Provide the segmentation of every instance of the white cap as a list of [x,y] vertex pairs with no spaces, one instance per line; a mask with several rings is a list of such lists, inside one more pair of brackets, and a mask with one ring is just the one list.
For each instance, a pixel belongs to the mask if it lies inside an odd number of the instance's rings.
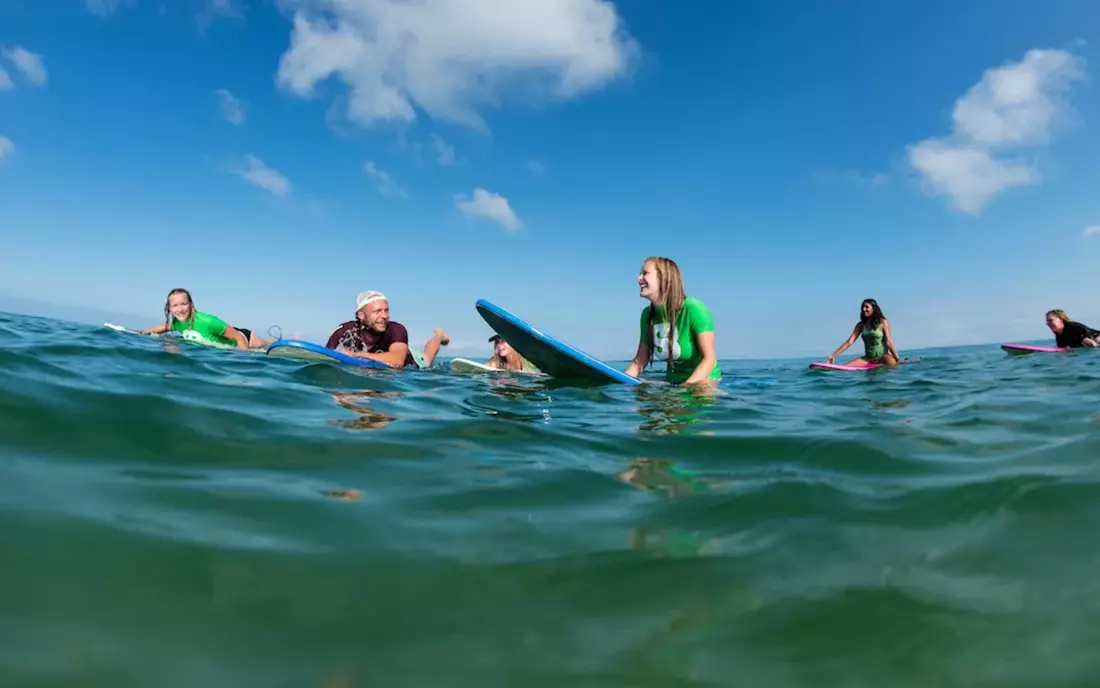
[[356,309],[357,311],[361,309],[366,305],[372,302],[382,300],[386,300],[386,296],[382,293],[377,291],[366,291],[358,293]]

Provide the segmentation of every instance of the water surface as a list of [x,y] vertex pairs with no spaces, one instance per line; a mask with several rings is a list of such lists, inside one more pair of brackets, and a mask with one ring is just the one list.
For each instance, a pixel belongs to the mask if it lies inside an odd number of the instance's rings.
[[10,686],[735,686],[1020,686],[1100,684],[1100,556],[1091,535],[1100,529],[1100,352],[1008,357],[995,346],[920,351],[921,364],[859,373],[807,371],[806,361],[721,361],[726,378],[717,397],[696,396],[674,387],[567,386],[519,376],[453,375],[443,364],[430,371],[373,371],[206,349],[27,316],[0,314],[0,680]]

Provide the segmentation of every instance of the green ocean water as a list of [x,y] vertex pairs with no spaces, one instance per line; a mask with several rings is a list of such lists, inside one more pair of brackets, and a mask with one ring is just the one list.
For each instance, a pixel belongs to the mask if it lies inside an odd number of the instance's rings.
[[917,351],[921,364],[861,373],[809,371],[805,361],[721,361],[727,379],[717,397],[703,397],[665,386],[569,386],[523,377],[459,376],[447,370],[378,372],[175,344],[54,320],[0,313],[0,686],[322,686],[854,686],[1100,686],[1100,502],[1100,351],[1009,357],[995,346]]

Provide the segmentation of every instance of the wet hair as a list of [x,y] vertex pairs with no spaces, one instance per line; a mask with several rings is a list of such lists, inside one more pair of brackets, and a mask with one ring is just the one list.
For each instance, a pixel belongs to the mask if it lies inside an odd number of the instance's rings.
[[170,328],[172,322],[174,318],[170,310],[170,301],[172,296],[179,294],[186,294],[191,310],[188,326],[192,327],[194,323],[195,313],[195,308],[192,296],[188,290],[183,288],[177,288],[170,291],[166,299],[164,307],[165,323],[166,328]]
[[[673,260],[663,257],[652,256],[643,261],[643,271],[646,264],[652,264],[657,274],[658,286],[669,325],[667,364],[669,372],[674,369],[674,343],[676,335],[675,329],[685,301],[685,295],[681,273],[678,266]],[[650,345],[649,361],[647,365],[653,361],[653,352],[652,329],[655,317],[655,307],[651,306],[649,310],[647,331]]]
[[1072,322],[1069,316],[1064,310],[1060,309],[1055,309],[1053,310],[1049,310],[1045,315],[1045,317],[1054,316],[1059,318],[1065,322]]
[[[885,317],[880,307],[875,299],[866,299],[861,302],[860,313],[860,324],[866,327],[870,323],[870,329],[877,329],[881,324]],[[862,310],[864,304],[869,304],[872,308],[872,314],[869,316],[864,316]]]

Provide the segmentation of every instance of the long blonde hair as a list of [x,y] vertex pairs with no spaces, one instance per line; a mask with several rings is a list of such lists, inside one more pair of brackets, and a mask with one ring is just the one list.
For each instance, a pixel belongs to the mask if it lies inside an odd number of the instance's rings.
[[524,357],[509,344],[511,350],[511,354],[508,359],[517,363],[514,367],[509,367],[509,363],[496,352],[494,342],[494,352],[487,364],[493,367],[504,370],[523,370],[528,363]]
[[[657,274],[659,290],[669,325],[667,364],[669,372],[674,369],[674,343],[676,335],[676,326],[686,300],[680,269],[674,261],[664,257],[652,256],[643,261],[643,271],[646,264],[652,264]],[[649,344],[649,359],[647,366],[653,361],[654,346],[653,335],[653,326],[656,308],[652,305],[649,311],[647,333]]]
[[170,329],[172,321],[174,317],[171,313],[169,304],[172,296],[178,294],[186,294],[190,308],[190,317],[187,323],[189,328],[193,327],[195,316],[195,308],[192,296],[188,290],[183,288],[177,288],[170,291],[166,299],[164,307],[165,323],[166,328]]
[[1053,316],[1057,317],[1065,322],[1072,322],[1069,316],[1064,310],[1060,309],[1049,310],[1045,315],[1046,317]]

